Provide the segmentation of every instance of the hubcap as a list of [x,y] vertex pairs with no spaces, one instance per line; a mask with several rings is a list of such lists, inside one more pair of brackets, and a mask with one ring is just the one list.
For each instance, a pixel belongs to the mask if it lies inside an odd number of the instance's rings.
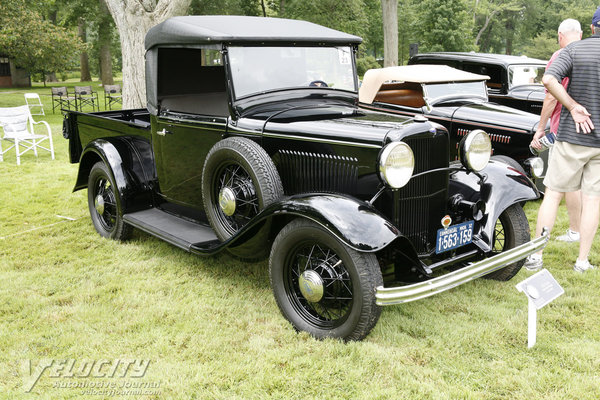
[[313,270],[306,270],[300,275],[299,280],[299,284],[300,290],[305,299],[314,303],[318,302],[322,299],[324,291],[324,284],[323,280],[319,274]]
[[104,214],[105,206],[105,202],[103,196],[100,194],[98,194],[95,199],[95,208],[98,214],[102,215]]
[[219,205],[223,212],[227,216],[231,216],[235,213],[236,207],[236,197],[234,191],[229,187],[223,187],[219,194]]

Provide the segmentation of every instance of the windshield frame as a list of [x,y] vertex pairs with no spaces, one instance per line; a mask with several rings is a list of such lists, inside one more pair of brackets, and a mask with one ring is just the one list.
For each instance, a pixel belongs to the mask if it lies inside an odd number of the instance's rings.
[[[424,83],[422,84],[423,92],[423,96],[427,104],[431,106],[453,99],[474,99],[472,98],[480,99],[485,102],[489,101],[489,99],[485,80],[478,81],[469,81]],[[450,94],[432,97],[430,92],[429,87],[436,86],[458,84],[472,84],[477,83],[481,84],[481,89],[480,93],[450,93]]]
[[[356,53],[357,47],[352,44],[299,44],[274,43],[270,44],[259,43],[257,44],[230,44],[224,47],[224,59],[231,97],[234,102],[245,100],[258,96],[280,92],[291,91],[333,91],[337,93],[345,93],[358,97],[358,86],[359,82],[356,67]],[[236,92],[235,75],[233,71],[231,56],[231,50],[235,48],[286,48],[295,49],[328,48],[335,49],[346,48],[349,52],[349,63],[351,68],[352,89],[329,87],[307,86],[284,86],[280,87],[263,89],[238,96]]]

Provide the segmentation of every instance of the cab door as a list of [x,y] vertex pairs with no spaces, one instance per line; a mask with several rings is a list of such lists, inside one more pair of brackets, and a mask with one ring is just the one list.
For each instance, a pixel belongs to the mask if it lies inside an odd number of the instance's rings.
[[224,137],[226,130],[227,118],[203,116],[185,116],[176,114],[167,116],[159,116],[156,121],[156,129],[153,129],[153,143],[155,155],[157,159],[157,173],[159,185],[159,192],[166,201],[177,203],[185,206],[202,209],[202,190],[201,186],[203,166],[207,155],[212,146]]
[[157,54],[156,93],[158,116],[152,121],[153,145],[157,163],[158,191],[165,201],[202,210],[202,173],[204,162],[209,151],[225,134],[229,112],[225,72],[221,51],[213,46],[212,48],[182,47],[160,47]]

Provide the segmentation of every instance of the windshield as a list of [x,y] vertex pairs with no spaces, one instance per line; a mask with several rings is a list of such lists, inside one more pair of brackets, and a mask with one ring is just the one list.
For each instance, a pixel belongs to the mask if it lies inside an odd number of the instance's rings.
[[424,85],[424,93],[429,105],[434,104],[447,99],[466,98],[470,98],[477,97],[487,101],[487,93],[484,81],[477,81],[475,82],[453,82],[437,84],[428,84]]
[[347,46],[341,47],[229,47],[228,55],[236,99],[259,93],[286,89],[307,88],[327,88],[357,92],[351,47]]
[[509,67],[509,88],[522,85],[542,85],[542,78],[544,74],[545,70],[545,65],[515,65]]

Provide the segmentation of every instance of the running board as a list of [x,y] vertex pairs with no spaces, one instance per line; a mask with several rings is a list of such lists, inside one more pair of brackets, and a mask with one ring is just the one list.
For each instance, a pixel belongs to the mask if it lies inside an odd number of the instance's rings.
[[123,218],[126,223],[187,251],[192,251],[192,246],[207,248],[214,248],[221,244],[210,226],[192,222],[178,217],[156,208],[149,209],[123,215]]

